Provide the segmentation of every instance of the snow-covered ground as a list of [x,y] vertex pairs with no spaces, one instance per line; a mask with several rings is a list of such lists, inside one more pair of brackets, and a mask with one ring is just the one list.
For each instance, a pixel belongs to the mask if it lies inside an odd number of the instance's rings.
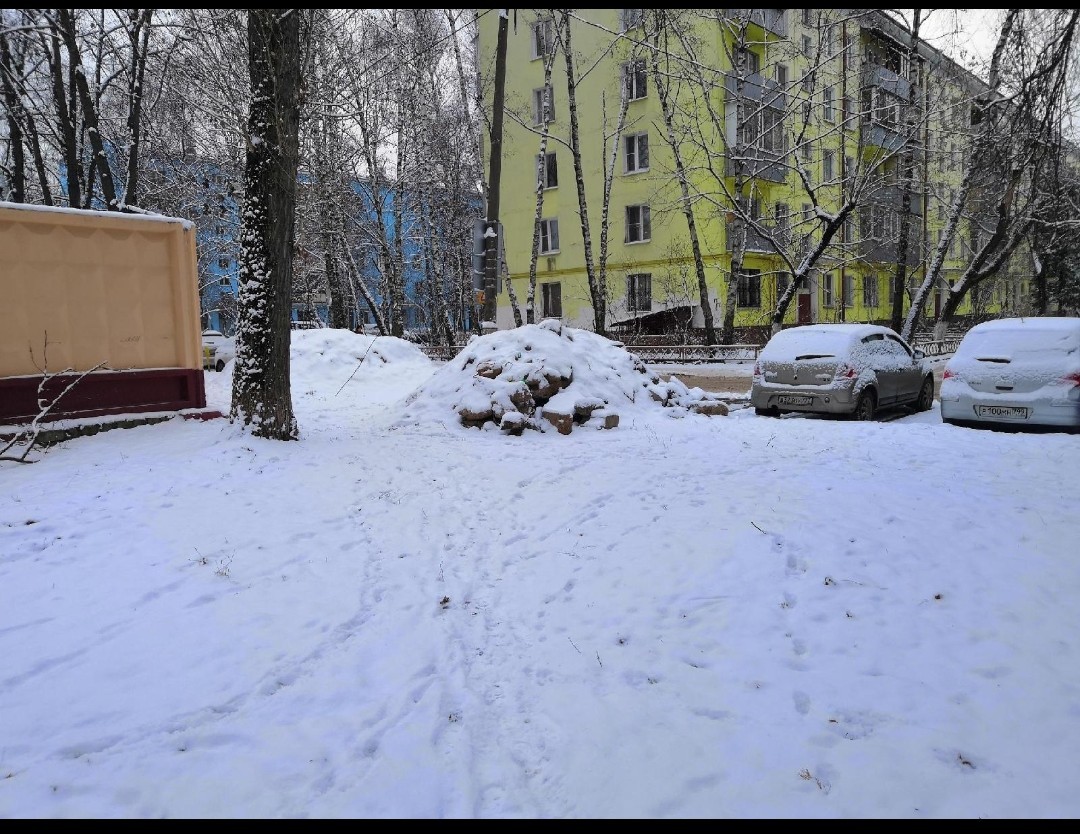
[[[318,330],[293,332],[293,396],[302,439],[291,444],[253,438],[226,421],[174,421],[74,440],[51,448],[33,465],[0,465],[0,817],[817,818],[1066,818],[1080,815],[1074,767],[1080,743],[1080,436],[995,433],[944,426],[937,409],[881,423],[756,416],[747,408],[709,417],[647,397],[619,404],[618,428],[576,425],[571,433],[464,428],[452,418],[456,395],[472,371],[430,362],[406,341]],[[227,411],[231,368],[206,375],[210,405]]]

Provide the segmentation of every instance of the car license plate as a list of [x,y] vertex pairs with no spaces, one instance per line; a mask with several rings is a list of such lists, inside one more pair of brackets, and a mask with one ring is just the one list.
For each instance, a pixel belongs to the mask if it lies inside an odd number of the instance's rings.
[[1027,419],[1028,415],[1028,409],[1024,407],[1018,407],[987,405],[978,405],[975,409],[978,416],[983,418],[1002,419],[1020,420]]
[[807,406],[811,405],[813,401],[812,397],[807,396],[782,395],[778,397],[778,402],[780,405],[803,406]]

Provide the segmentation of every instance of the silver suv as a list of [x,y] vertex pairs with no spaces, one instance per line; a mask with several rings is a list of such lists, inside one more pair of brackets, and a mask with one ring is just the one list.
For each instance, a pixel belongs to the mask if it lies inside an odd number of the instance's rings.
[[932,370],[922,351],[914,349],[889,327],[866,324],[818,324],[792,327],[774,335],[760,353],[752,377],[751,402],[758,415],[777,416],[786,412],[802,412],[849,416],[858,420],[872,420],[880,409],[909,406],[918,411],[929,411],[934,402],[934,380]]

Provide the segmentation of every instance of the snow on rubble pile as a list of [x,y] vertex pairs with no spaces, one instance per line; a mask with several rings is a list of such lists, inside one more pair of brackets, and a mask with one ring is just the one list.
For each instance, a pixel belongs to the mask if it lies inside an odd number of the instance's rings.
[[526,428],[570,434],[575,425],[602,429],[618,427],[620,415],[638,409],[666,409],[673,417],[690,414],[727,415],[727,405],[715,395],[698,388],[689,388],[676,378],[664,381],[621,344],[585,330],[564,326],[556,319],[546,319],[540,323],[473,337],[465,348],[406,399],[406,419],[422,421],[437,420],[469,427],[496,428],[518,436]]

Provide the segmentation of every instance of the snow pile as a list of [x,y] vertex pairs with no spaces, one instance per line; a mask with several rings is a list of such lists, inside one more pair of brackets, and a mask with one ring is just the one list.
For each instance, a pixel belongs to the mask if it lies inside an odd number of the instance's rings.
[[684,416],[689,413],[727,415],[727,405],[717,395],[687,386],[675,377],[665,381],[620,344],[588,331],[564,326],[555,318],[535,324],[473,338],[458,355],[407,398],[406,420],[439,421],[471,427],[496,428],[518,436],[525,428],[569,434],[575,425],[612,429],[619,425],[620,415],[631,410],[665,408],[674,416]]
[[393,373],[406,365],[430,365],[431,361],[416,345],[398,337],[361,335],[346,329],[319,328],[292,331],[290,360],[292,379],[302,385],[327,376],[345,381],[355,369],[354,379],[385,373]]

